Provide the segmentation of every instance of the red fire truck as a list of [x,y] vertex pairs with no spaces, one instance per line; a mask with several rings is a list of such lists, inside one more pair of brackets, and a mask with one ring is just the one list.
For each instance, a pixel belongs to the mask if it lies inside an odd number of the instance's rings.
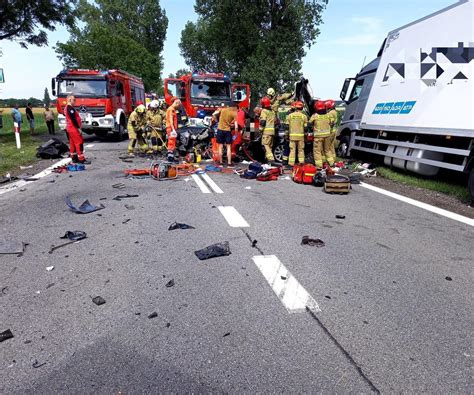
[[201,73],[195,72],[191,74],[185,75],[178,78],[168,78],[164,80],[164,91],[166,104],[171,105],[171,97],[176,97],[181,100],[191,125],[199,125],[206,117],[210,117],[217,108],[223,106],[229,106],[232,100],[238,102],[240,108],[249,108],[250,98],[250,88],[248,84],[242,84],[232,83],[230,79],[227,75],[219,73]]
[[52,93],[57,97],[56,106],[58,113],[58,121],[60,128],[65,128],[65,118],[63,114],[67,95],[74,95],[76,99],[76,107],[82,119],[82,129],[84,133],[90,134],[94,133],[100,137],[111,135],[119,139],[125,138],[127,134],[127,121],[128,117],[135,107],[138,101],[145,103],[145,94],[143,82],[140,78],[120,70],[108,70],[104,71],[84,69],[62,70],[52,81]]

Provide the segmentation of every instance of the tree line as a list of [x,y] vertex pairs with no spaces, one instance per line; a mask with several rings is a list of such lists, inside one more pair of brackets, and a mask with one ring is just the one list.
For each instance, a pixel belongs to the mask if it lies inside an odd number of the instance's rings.
[[[227,73],[236,81],[250,83],[255,98],[262,95],[269,86],[281,91],[288,89],[301,75],[302,60],[307,51],[315,42],[320,32],[319,27],[322,23],[322,14],[329,0],[195,0],[194,9],[198,17],[196,22],[187,22],[181,34],[180,51],[189,70]],[[54,30],[56,24],[65,24],[70,34],[69,41],[56,43],[55,49],[64,67],[94,68],[103,69],[120,68],[142,77],[147,91],[161,92],[162,87],[163,51],[169,19],[159,0],[78,0],[67,1],[52,0],[47,7],[45,2],[26,2],[22,0],[10,0],[8,9],[0,10],[0,39],[16,40],[23,46],[48,44],[45,30]],[[188,71],[182,68],[176,74]]]

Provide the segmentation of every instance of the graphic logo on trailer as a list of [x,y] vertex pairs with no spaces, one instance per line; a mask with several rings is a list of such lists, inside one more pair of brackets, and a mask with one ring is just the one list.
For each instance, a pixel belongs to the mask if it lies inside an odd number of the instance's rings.
[[397,102],[377,103],[372,113],[377,115],[396,114],[409,114],[412,110],[417,101],[407,101],[405,102]]

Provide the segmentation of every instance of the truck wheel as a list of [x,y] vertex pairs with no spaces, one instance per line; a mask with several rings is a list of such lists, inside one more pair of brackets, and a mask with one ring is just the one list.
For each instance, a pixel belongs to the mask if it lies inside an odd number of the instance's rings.
[[346,158],[348,157],[349,141],[350,143],[349,136],[341,136],[339,142],[339,144],[337,150],[337,155],[342,158]]
[[282,163],[283,161],[284,146],[283,144],[279,144],[274,148],[273,152],[274,156],[276,162]]

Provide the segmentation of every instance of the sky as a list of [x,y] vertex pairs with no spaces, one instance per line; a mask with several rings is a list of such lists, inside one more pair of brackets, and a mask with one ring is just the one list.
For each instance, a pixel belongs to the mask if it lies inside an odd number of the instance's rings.
[[[308,50],[303,62],[303,75],[309,79],[314,95],[326,99],[338,99],[340,90],[345,78],[354,76],[360,69],[365,60],[365,65],[374,58],[388,32],[443,8],[456,2],[456,0],[331,0],[323,14],[324,23],[320,28],[321,32],[316,43]],[[4,69],[5,83],[0,85],[0,98],[23,98],[36,97],[42,100],[45,87],[50,90],[51,79],[63,68],[53,48],[56,43],[67,41],[68,33],[64,27],[58,27],[56,31],[49,34],[49,47],[37,47],[31,46],[27,49],[21,48],[18,43],[4,40],[0,41],[1,56],[0,67]],[[163,53],[164,61],[163,78],[186,66],[180,54],[178,45],[185,23],[190,20],[194,21],[198,18],[194,11],[194,0],[161,0],[160,4],[166,11],[169,21],[166,40]]]

